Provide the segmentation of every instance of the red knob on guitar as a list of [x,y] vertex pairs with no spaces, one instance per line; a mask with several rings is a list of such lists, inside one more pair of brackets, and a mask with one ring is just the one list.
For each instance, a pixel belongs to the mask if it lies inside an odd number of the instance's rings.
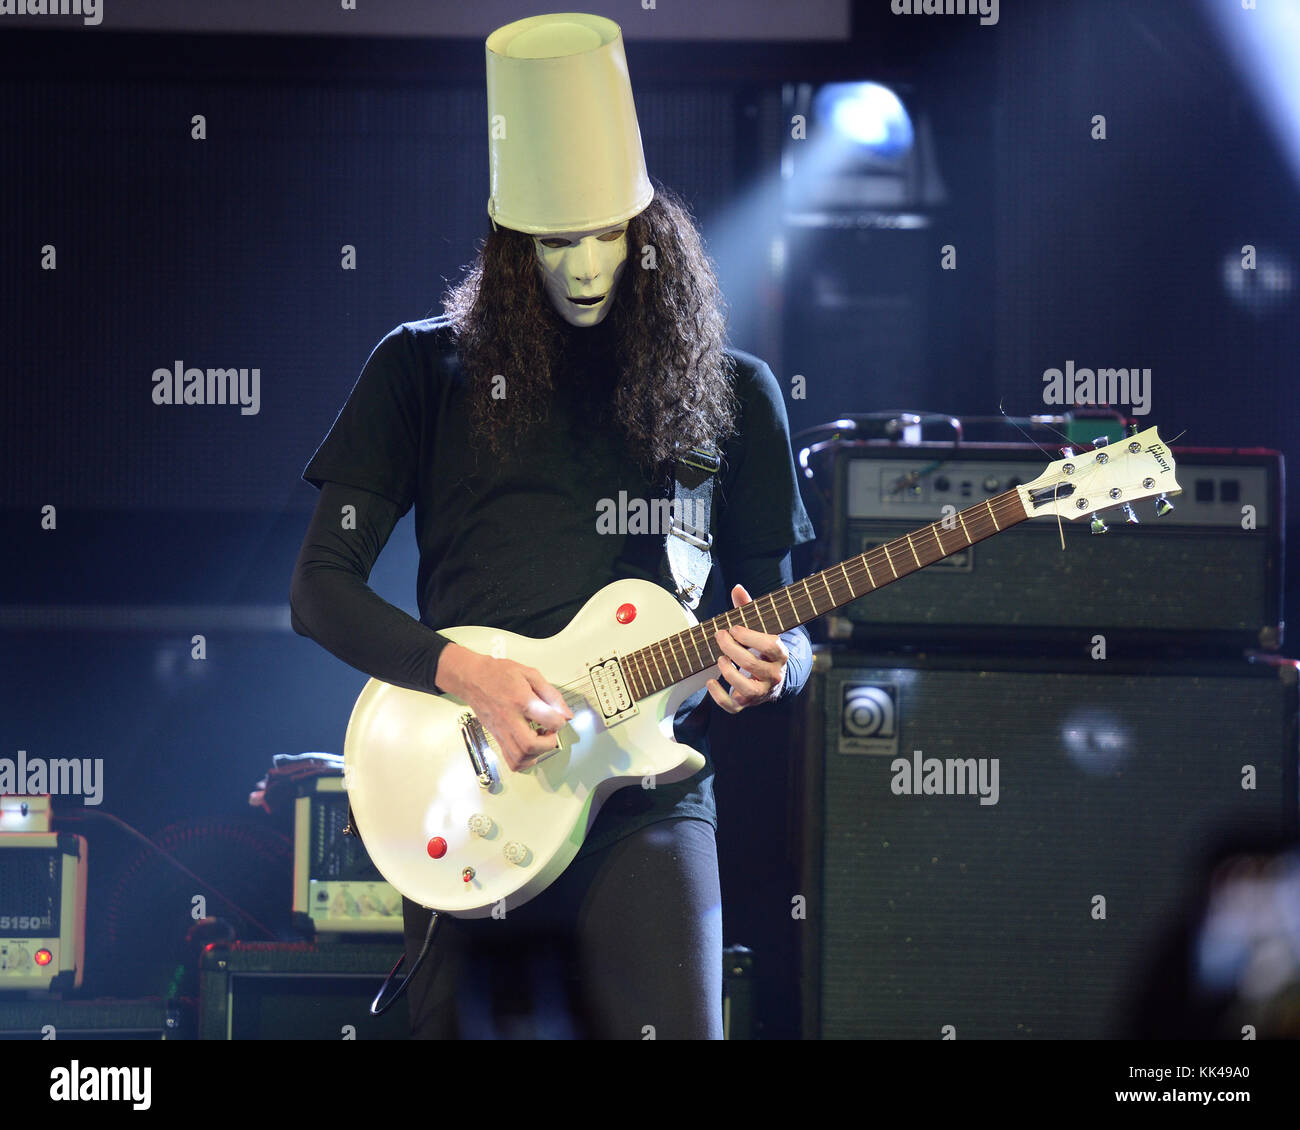
[[618,608],[616,612],[616,619],[621,624],[627,624],[631,622],[635,619],[637,612],[636,607],[630,603],[625,603]]

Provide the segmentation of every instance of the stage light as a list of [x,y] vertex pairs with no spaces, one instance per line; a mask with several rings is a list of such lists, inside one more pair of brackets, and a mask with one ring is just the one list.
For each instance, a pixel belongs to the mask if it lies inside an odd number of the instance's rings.
[[827,84],[819,90],[814,100],[814,122],[820,127],[828,125],[844,139],[864,149],[881,160],[895,161],[909,153],[914,143],[914,132],[911,118],[897,95],[887,87],[873,82]]
[[1254,97],[1280,148],[1290,165],[1295,182],[1300,185],[1300,5],[1284,2],[1272,2],[1246,8],[1244,4],[1226,3],[1221,0],[1200,0],[1207,16]]
[[1252,267],[1243,266],[1242,254],[1235,250],[1226,253],[1222,266],[1222,279],[1227,294],[1240,307],[1258,318],[1287,306],[1296,289],[1296,272],[1289,257],[1283,252],[1260,247]]

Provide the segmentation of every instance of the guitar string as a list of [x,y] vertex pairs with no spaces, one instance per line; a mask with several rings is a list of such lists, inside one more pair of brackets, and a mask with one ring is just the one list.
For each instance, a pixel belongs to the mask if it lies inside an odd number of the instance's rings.
[[[875,584],[871,571],[872,564],[881,567],[889,564],[891,574],[891,580],[895,579],[892,575],[894,571],[887,547],[898,541],[906,541],[912,537],[924,534],[928,530],[934,529],[939,523],[931,523],[882,545],[812,575],[813,578],[827,575],[841,568],[847,572],[850,591],[855,587],[853,583],[857,578],[866,579],[872,587],[857,595],[862,596],[880,586]],[[681,652],[689,662],[690,654],[684,643],[675,642],[683,636],[688,636],[698,628],[704,628],[703,624],[698,624],[693,627],[630,652],[626,658],[635,660],[636,669],[642,676],[644,683],[650,684],[653,678],[656,664],[653,655],[649,660],[637,658],[643,652],[648,652],[657,646],[663,654],[665,647]],[[995,500],[985,500],[988,507],[983,513],[986,514],[990,508],[993,514],[995,527],[999,526],[997,517],[1015,516],[1016,508],[1021,502],[1018,492],[1013,491],[1002,495]],[[793,598],[793,589],[811,579],[811,576],[784,587],[749,603],[756,603],[765,599],[770,601],[772,611],[778,616],[778,623],[781,614],[776,612],[775,596],[785,591]],[[745,605],[738,608],[734,608],[713,618],[713,621],[721,621],[727,627],[738,626],[728,622],[727,618],[734,614],[739,616],[741,626],[750,626],[744,622],[743,609]],[[972,522],[978,517],[983,521],[980,504],[976,503],[966,509],[972,512]],[[830,582],[835,586],[839,586],[844,582],[837,578]],[[707,648],[712,645],[706,632],[704,639]],[[942,549],[943,543],[936,533],[936,540]],[[667,667],[667,655],[663,656],[663,665]],[[814,601],[813,609],[816,616],[816,606]],[[692,646],[699,647],[692,639]],[[909,573],[919,571],[913,568]],[[791,598],[792,606],[797,607]],[[942,556],[951,556],[950,552]],[[974,544],[971,539],[967,544]],[[850,599],[858,599],[851,596]]]
[[[870,588],[859,595],[864,596],[881,586],[875,584],[871,566],[883,567],[888,564],[892,579],[902,579],[896,573],[888,547],[896,542],[907,542],[910,551],[916,556],[915,548],[911,543],[911,538],[921,536],[930,530],[941,550],[946,548],[938,532],[941,523],[935,522],[918,528],[860,554],[818,572],[750,602],[755,604],[765,599],[770,602],[771,610],[777,617],[779,625],[782,614],[776,611],[776,595],[785,592],[795,612],[799,614],[794,590],[801,584],[805,584],[814,577],[826,576],[829,583],[837,587],[842,583],[838,577],[832,583],[827,576],[839,567],[845,574],[852,594],[854,579],[862,579],[863,572]],[[634,662],[636,671],[645,685],[650,685],[651,663],[640,657],[642,653],[659,646],[661,654],[666,647],[680,651],[685,659],[690,663],[690,655],[681,637],[687,637],[698,652],[700,647],[691,635],[696,629],[705,630],[705,624],[721,621],[727,628],[737,626],[729,622],[729,616],[737,613],[741,626],[747,626],[743,613],[744,605],[727,611],[702,624],[698,624],[628,653],[622,658]],[[982,511],[978,502],[957,513],[971,512],[972,521],[979,520],[982,524],[985,512],[992,516],[997,533],[1003,528],[998,521],[999,517],[1015,517],[1018,506],[1023,516],[1023,503],[1018,490],[1013,490],[995,498],[986,500]],[[557,687],[562,693],[562,699],[571,707],[580,703],[584,708],[591,705],[591,696],[578,689],[577,694],[563,694],[585,685],[591,686],[590,676],[585,676]],[[1086,481],[1099,465],[1093,462],[1084,468],[1076,482]],[[962,546],[901,575],[906,576],[957,552]],[[705,653],[712,655],[711,645],[706,631],[704,635]],[[809,594],[805,594],[810,601],[814,617],[820,614],[816,612],[816,603]],[[966,534],[968,545],[975,544]],[[1084,509],[1101,509],[1106,507],[1098,506]],[[834,597],[834,588],[830,593]],[[664,660],[667,667],[667,655]]]
[[[865,579],[871,587],[856,596],[850,595],[850,601],[874,591],[882,586],[875,584],[871,566],[889,566],[892,580],[902,578],[959,551],[960,547],[901,575],[896,574],[888,547],[896,542],[907,542],[911,552],[915,555],[915,548],[911,543],[911,537],[920,536],[931,530],[940,549],[946,548],[938,532],[940,523],[934,522],[919,528],[847,560],[791,584],[750,602],[755,604],[767,598],[771,610],[780,623],[781,613],[777,611],[776,596],[784,592],[798,615],[795,591],[800,584],[805,584],[814,577],[827,576],[829,583],[838,588],[842,583],[840,577],[829,582],[829,575],[839,568],[843,571],[852,595],[855,580]],[[653,685],[658,682],[657,673],[658,663],[650,650],[659,647],[664,667],[668,668],[668,655],[665,651],[679,652],[690,663],[690,655],[683,637],[699,652],[700,648],[692,634],[697,627],[703,629],[705,625],[697,625],[628,653],[626,658],[633,661],[633,668],[645,685]],[[978,520],[982,523],[987,512],[993,516],[996,534],[1004,528],[997,518],[1016,517],[1016,523],[1034,515],[1025,512],[1019,490],[1014,489],[994,498],[985,500],[984,508],[978,503],[973,504],[953,517],[970,512],[973,521]],[[1073,482],[1082,485],[1096,474],[1102,465],[1094,460],[1087,463]],[[734,613],[739,615],[740,625],[747,626],[743,613],[743,605],[714,617],[711,622],[720,621],[727,627],[738,626],[729,622],[729,617]],[[1118,500],[1105,499],[1102,503],[1085,507],[1083,511],[1106,509],[1120,504]],[[706,631],[703,637],[707,653],[712,655],[711,644]],[[813,616],[824,614],[816,612],[816,602],[807,594],[811,604]],[[968,546],[975,544],[967,533]],[[1058,508],[1057,513],[1059,528],[1061,515]],[[642,657],[642,653],[648,653],[649,659]],[[1062,483],[1058,482],[1056,486],[1058,491]],[[1060,538],[1064,544],[1063,532]],[[1017,518],[1018,507],[1021,514]]]

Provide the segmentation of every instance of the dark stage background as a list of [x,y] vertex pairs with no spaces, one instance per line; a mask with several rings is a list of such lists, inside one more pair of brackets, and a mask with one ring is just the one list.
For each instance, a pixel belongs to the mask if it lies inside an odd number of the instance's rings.
[[[277,753],[340,749],[349,711],[365,678],[288,629],[288,577],[316,494],[298,478],[376,342],[397,323],[430,315],[487,228],[482,39],[499,23],[541,10],[523,3],[454,37],[150,33],[102,28],[0,30],[4,188],[0,224],[4,412],[0,416],[0,687],[0,754],[105,759],[104,809],[149,833],[227,841],[243,862],[230,882],[267,922],[288,903],[284,824],[252,813],[246,795]],[[1201,6],[1180,0],[1006,3],[994,28],[961,18],[898,18],[884,1],[850,5],[851,36],[836,40],[833,17],[802,42],[788,13],[763,40],[652,38],[639,5],[592,5],[622,23],[649,171],[692,202],[732,307],[732,342],[766,359],[781,383],[806,375],[807,398],[787,400],[792,432],[847,413],[902,408],[977,415],[1042,413],[1042,370],[1066,363],[1152,368],[1152,423],[1188,444],[1295,449],[1300,420],[1291,387],[1300,335],[1295,285],[1243,304],[1225,290],[1224,265],[1250,243],[1293,274],[1300,257],[1296,175]],[[891,84],[929,134],[944,192],[920,228],[801,232],[783,223],[779,182],[792,86],[865,79]],[[798,1034],[796,951],[789,915],[798,835],[788,803],[791,706],[716,720],[726,942],[754,948],[766,1035]],[[161,906],[164,871],[115,830],[92,824],[89,982],[100,993],[163,991],[147,963],[127,975],[126,950],[175,955],[170,933],[189,925],[188,906]],[[176,362],[261,369],[261,409],[156,407],[150,374]],[[372,580],[380,594],[414,614],[415,549],[409,515],[394,534]],[[942,245],[957,247],[958,270],[939,270]],[[774,235],[784,239],[786,275],[768,252]],[[1090,138],[1092,115],[1107,115],[1108,140]],[[189,658],[193,634],[206,635],[207,660]],[[42,507],[57,507],[57,531],[41,530]],[[206,116],[206,141],[190,138],[195,114]],[[355,246],[356,270],[340,269],[343,245]],[[44,245],[56,248],[57,270],[41,269]]]

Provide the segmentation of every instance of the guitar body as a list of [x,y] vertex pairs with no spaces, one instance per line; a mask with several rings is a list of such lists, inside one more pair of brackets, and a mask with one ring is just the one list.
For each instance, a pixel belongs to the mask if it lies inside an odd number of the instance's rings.
[[666,590],[643,580],[625,579],[599,590],[558,635],[533,639],[488,627],[456,627],[443,634],[471,650],[535,667],[563,694],[575,716],[559,733],[559,747],[532,768],[515,773],[506,764],[495,742],[458,698],[403,689],[371,678],[352,711],[345,741],[345,785],[357,827],[373,863],[395,889],[418,904],[458,917],[477,918],[524,904],[551,884],[574,858],[605,800],[618,788],[670,783],[694,775],[705,763],[699,752],[672,739],[676,708],[717,673],[715,666],[639,701],[627,696],[633,712],[607,722],[588,665],[625,654],[695,625],[697,619]]

